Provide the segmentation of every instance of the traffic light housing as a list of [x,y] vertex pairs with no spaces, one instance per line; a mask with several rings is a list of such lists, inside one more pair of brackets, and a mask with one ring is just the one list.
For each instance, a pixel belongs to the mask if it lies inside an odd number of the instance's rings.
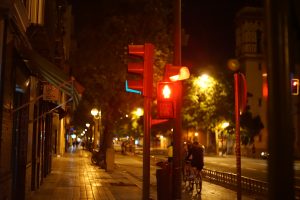
[[165,66],[164,79],[166,81],[173,81],[171,82],[178,81],[188,79],[190,77],[190,73],[188,68],[184,66],[174,66],[170,64],[166,64]]
[[143,95],[143,96],[152,97],[153,77],[153,73],[154,45],[150,43],[146,43],[143,45],[128,45],[128,47],[129,55],[135,58],[139,58],[138,62],[129,62],[128,65],[128,73],[132,73],[141,75],[142,78],[138,80],[130,80],[126,81],[126,91],[131,92],[139,93]]
[[291,80],[291,91],[292,95],[299,95],[299,79],[294,79],[296,78],[292,79]]
[[175,84],[172,82],[158,82],[157,89],[157,114],[158,118],[165,119],[175,118],[176,110],[176,91]]

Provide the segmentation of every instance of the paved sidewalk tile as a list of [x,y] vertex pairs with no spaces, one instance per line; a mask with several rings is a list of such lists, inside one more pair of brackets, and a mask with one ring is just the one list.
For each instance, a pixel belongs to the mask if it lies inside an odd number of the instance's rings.
[[64,157],[59,157],[53,158],[53,164],[51,173],[44,179],[42,184],[39,190],[35,191],[30,199],[35,200],[55,200],[84,199],[95,199],[112,200],[116,199],[112,194],[110,190],[111,184],[117,183],[116,182],[115,178],[108,173],[103,170],[95,166],[91,165],[89,158],[89,153],[84,151],[79,151],[79,153],[73,154],[66,153]]
[[[79,199],[102,200],[138,200],[142,199],[142,182],[136,179],[129,174],[116,167],[113,172],[108,172],[98,167],[91,164],[90,159],[90,153],[87,151],[79,150],[72,153],[67,153],[62,157],[57,157],[53,158],[53,164],[51,173],[47,177],[43,179],[43,182],[40,188],[32,194],[30,200],[75,200]],[[184,191],[182,193],[182,200],[194,199],[209,200],[229,200],[236,199],[236,192],[214,184],[203,181],[203,187],[202,194],[198,196]],[[155,187],[151,185],[150,195],[152,199],[156,200],[156,185]],[[243,195],[243,200],[246,200],[259,199],[250,197]]]

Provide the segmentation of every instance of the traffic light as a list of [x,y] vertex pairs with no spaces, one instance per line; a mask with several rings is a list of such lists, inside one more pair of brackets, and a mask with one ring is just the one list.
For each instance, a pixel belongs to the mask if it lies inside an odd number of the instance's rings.
[[153,69],[154,45],[150,43],[146,43],[143,45],[128,45],[129,55],[130,55],[134,58],[140,59],[136,62],[129,62],[128,65],[128,71],[129,73],[140,74],[142,77],[142,79],[136,80],[130,80],[126,81],[126,91],[131,92],[133,92],[141,94],[144,96],[150,97],[152,96],[153,78]]
[[171,82],[178,81],[188,79],[190,75],[189,69],[187,67],[183,66],[174,66],[170,64],[166,64],[165,67],[164,80],[167,81],[173,81]]
[[299,95],[299,79],[291,79],[291,91],[292,95]]
[[175,118],[176,109],[176,101],[175,84],[171,82],[158,82],[157,89],[157,114],[158,118],[164,119]]

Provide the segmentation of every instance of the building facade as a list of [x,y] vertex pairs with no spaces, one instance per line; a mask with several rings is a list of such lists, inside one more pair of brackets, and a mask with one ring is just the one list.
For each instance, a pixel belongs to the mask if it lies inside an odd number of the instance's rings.
[[67,63],[71,42],[71,28],[72,24],[71,7],[67,1],[63,0],[1,0],[0,5],[0,98],[1,105],[0,118],[0,199],[28,199],[32,191],[37,190],[51,170],[52,155],[61,155],[65,152],[67,141],[67,135],[72,111],[78,103],[83,89],[70,74],[70,68]]
[[[239,10],[236,15],[236,56],[240,63],[242,71],[244,72],[247,80],[248,94],[247,103],[253,116],[259,116],[264,126],[264,127],[256,138],[255,136],[254,142],[256,149],[256,153],[268,150],[268,137],[272,137],[268,130],[269,125],[267,118],[268,94],[268,75],[266,63],[266,37],[264,8],[262,5],[261,1],[249,1],[246,5]],[[300,151],[299,106],[299,95],[292,96],[292,110],[295,137],[294,145],[296,159],[300,157]],[[291,67],[292,71],[290,73],[292,78],[299,78],[299,66],[295,66]],[[285,113],[277,113],[281,115]]]
[[267,150],[268,135],[267,112],[267,75],[265,58],[264,43],[264,28],[263,7],[246,6],[241,8],[236,15],[236,56],[240,63],[242,71],[244,72],[246,77],[247,83],[248,94],[247,103],[253,116],[259,116],[264,126],[263,130],[259,134],[255,139],[254,143],[256,148],[258,152]]

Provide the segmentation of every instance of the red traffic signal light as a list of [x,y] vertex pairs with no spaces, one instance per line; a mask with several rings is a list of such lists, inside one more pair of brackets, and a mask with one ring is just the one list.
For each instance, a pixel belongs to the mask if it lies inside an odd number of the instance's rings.
[[142,61],[136,62],[129,62],[128,65],[128,72],[131,73],[140,74],[142,77],[142,79],[136,80],[129,80],[126,84],[126,91],[132,92],[137,91],[141,93],[145,96],[151,97],[152,96],[153,78],[153,67],[154,49],[154,45],[150,43],[146,43],[143,45],[128,45],[129,55],[142,59]]
[[291,79],[291,91],[292,95],[299,95],[299,79]]
[[175,84],[171,82],[158,82],[157,89],[157,112],[158,118],[167,119],[171,118],[175,118],[175,114],[176,112],[175,108],[176,102],[175,97],[176,99],[175,88]]

